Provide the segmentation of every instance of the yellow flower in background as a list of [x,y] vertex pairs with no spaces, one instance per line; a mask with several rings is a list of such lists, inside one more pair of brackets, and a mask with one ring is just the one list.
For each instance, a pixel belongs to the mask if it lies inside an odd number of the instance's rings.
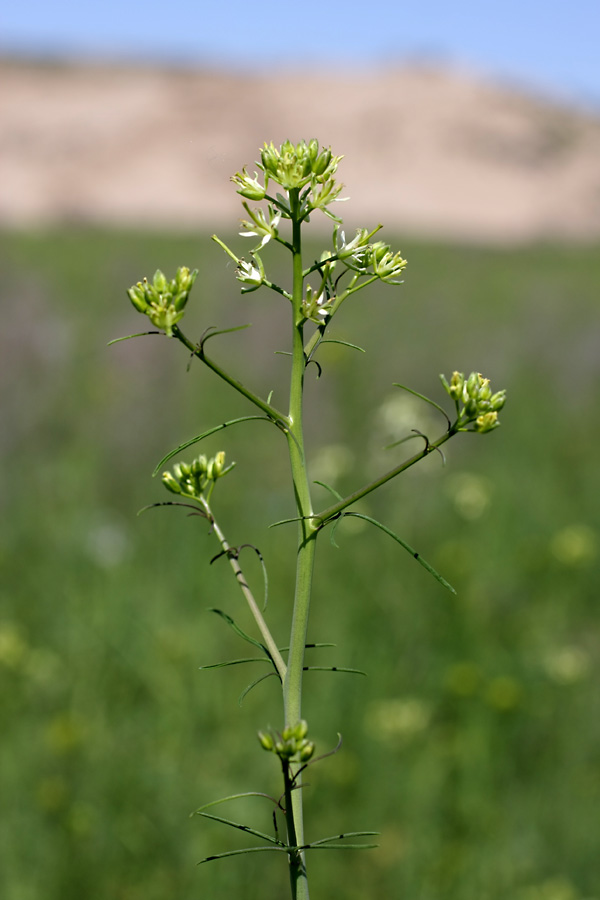
[[583,523],[576,523],[565,527],[555,533],[550,544],[550,549],[555,558],[564,565],[575,567],[588,564],[596,558],[598,549],[598,535],[591,527]]

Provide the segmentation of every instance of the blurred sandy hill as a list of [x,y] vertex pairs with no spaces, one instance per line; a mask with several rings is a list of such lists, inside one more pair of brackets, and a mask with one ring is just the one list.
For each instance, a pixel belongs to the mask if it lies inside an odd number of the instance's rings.
[[239,199],[228,177],[245,164],[252,172],[262,142],[315,137],[345,156],[338,173],[353,203],[338,206],[349,228],[382,222],[405,233],[468,240],[510,242],[545,239],[596,240],[600,237],[600,117],[508,87],[486,82],[461,70],[412,65],[385,68],[372,73],[325,71],[306,76],[290,71],[262,74],[224,71],[148,69],[93,65],[27,63],[4,60],[0,66],[0,226],[48,226],[59,222],[115,224],[158,228],[231,227],[240,216]]

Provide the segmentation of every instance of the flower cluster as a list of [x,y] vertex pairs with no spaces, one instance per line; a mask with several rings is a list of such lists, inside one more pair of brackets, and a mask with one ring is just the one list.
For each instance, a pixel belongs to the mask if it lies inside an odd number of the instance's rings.
[[[287,199],[279,193],[275,199],[268,195],[269,181],[279,184],[285,191],[302,191],[300,199],[301,203],[302,218],[307,219],[312,210],[321,209],[326,215],[338,221],[328,207],[333,201],[344,199],[339,197],[343,185],[337,183],[333,177],[342,157],[333,156],[330,148],[320,148],[317,140],[313,139],[307,143],[303,140],[295,144],[287,140],[278,149],[272,142],[264,145],[260,151],[261,161],[256,164],[264,174],[264,186],[260,183],[258,174],[250,175],[245,167],[231,178],[241,196],[252,201],[271,200],[285,218],[291,218],[291,208]],[[250,225],[250,233],[254,232],[266,240],[273,236],[272,229],[278,224],[273,222],[273,207],[268,211],[272,221],[267,228],[265,220],[259,222],[244,203],[244,205],[258,229],[246,222],[245,226]]]
[[259,165],[265,174],[265,186],[267,187],[270,178],[286,190],[301,189],[307,185],[325,184],[333,177],[342,158],[333,156],[330,148],[319,150],[319,142],[313,138],[308,144],[302,140],[295,145],[287,139],[278,150],[272,142],[261,149],[261,161]]
[[258,738],[261,745],[265,750],[275,753],[283,761],[295,761],[303,763],[307,762],[314,754],[315,744],[307,739],[308,726],[305,720],[301,720],[294,726],[286,726],[281,734],[274,735],[269,732],[258,732]]
[[455,426],[456,431],[475,431],[481,433],[488,432],[499,426],[498,413],[504,406],[506,399],[506,390],[492,393],[489,379],[476,372],[472,372],[467,378],[461,373],[454,371],[449,384],[444,375],[439,375],[444,387],[455,403],[458,416]]
[[168,336],[172,336],[174,326],[180,321],[184,314],[184,309],[190,292],[198,273],[196,269],[190,272],[188,267],[179,267],[174,279],[168,280],[161,270],[156,270],[151,284],[146,278],[129,288],[127,292],[132,303],[139,312],[147,315],[154,326],[164,331]]
[[306,294],[302,302],[302,312],[305,318],[321,326],[329,317],[335,297],[327,294],[323,284],[320,289],[315,291],[309,286],[307,287]]
[[195,459],[191,464],[180,462],[173,467],[173,472],[165,471],[162,476],[163,483],[167,489],[173,493],[192,499],[199,499],[207,489],[211,491],[217,479],[225,475],[234,467],[235,462],[225,468],[225,454],[222,450],[214,458],[210,459],[203,455]]
[[349,268],[364,276],[374,276],[389,284],[397,284],[401,283],[398,279],[407,265],[407,260],[403,258],[400,252],[393,252],[388,244],[382,241],[370,242],[370,238],[383,227],[379,225],[369,232],[366,228],[359,228],[351,241],[346,242],[344,231],[339,232],[337,226],[334,230],[334,256]]

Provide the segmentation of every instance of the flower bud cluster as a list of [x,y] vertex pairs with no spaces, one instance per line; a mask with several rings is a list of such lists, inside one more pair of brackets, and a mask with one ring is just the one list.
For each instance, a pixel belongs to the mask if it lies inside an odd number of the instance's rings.
[[204,455],[199,456],[190,464],[182,462],[175,464],[172,472],[167,471],[162,474],[163,483],[167,489],[173,493],[193,499],[199,499],[207,489],[213,486],[217,479],[231,471],[235,464],[225,467],[225,451],[220,451],[214,458],[209,459]]
[[331,148],[319,150],[319,142],[313,138],[308,144],[302,140],[295,145],[287,139],[278,150],[272,142],[261,149],[261,167],[265,173],[266,186],[270,178],[287,190],[300,189],[311,183],[313,186],[318,183],[323,184],[332,178],[342,157],[336,157],[332,155]]
[[283,761],[293,761],[303,763],[308,762],[314,753],[315,744],[307,739],[308,726],[305,720],[301,720],[294,726],[286,726],[281,734],[274,735],[270,732],[258,731],[258,738],[263,749],[276,754]]
[[403,258],[400,252],[393,253],[388,245],[381,241],[378,241],[370,246],[370,263],[373,269],[373,273],[381,280],[389,284],[397,284],[401,283],[397,279],[407,265],[407,260]]
[[174,279],[168,280],[161,270],[156,270],[151,284],[146,278],[129,288],[127,292],[132,303],[139,312],[147,315],[154,326],[164,331],[170,337],[173,332],[173,326],[184,316],[184,309],[190,292],[199,270],[190,271],[188,267],[179,267]]
[[344,231],[339,232],[339,226],[335,225],[333,234],[334,254],[338,259],[342,261],[350,268],[361,270],[366,269],[369,264],[370,251],[371,249],[369,241],[374,234],[381,229],[381,225],[376,226],[376,228],[369,232],[366,228],[359,228],[351,241],[346,242]]
[[397,280],[407,265],[407,260],[403,258],[400,252],[394,253],[388,244],[382,241],[370,242],[370,238],[383,226],[379,225],[370,232],[365,228],[359,228],[351,241],[346,242],[344,232],[339,233],[338,228],[334,228],[334,255],[349,268],[365,276],[372,275],[387,283],[394,284],[402,283]]
[[461,373],[455,371],[452,376],[450,382],[441,374],[440,378],[445,389],[455,402],[458,415],[455,429],[461,431],[470,430],[483,433],[493,430],[500,424],[498,420],[498,413],[504,406],[506,399],[506,390],[492,392],[489,379],[476,372],[472,372],[467,378]]

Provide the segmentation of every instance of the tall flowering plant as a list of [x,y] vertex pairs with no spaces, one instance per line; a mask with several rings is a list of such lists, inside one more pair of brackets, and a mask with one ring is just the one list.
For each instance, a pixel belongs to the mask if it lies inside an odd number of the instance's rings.
[[[215,610],[256,653],[250,660],[266,660],[281,689],[281,721],[278,730],[258,730],[258,745],[274,757],[281,771],[282,789],[279,798],[258,794],[274,805],[272,835],[217,814],[214,807],[241,796],[257,796],[256,791],[211,801],[198,809],[198,814],[241,830],[260,841],[259,845],[213,855],[202,862],[238,854],[272,850],[287,857],[292,900],[306,900],[310,896],[306,856],[311,849],[359,849],[376,846],[364,840],[376,834],[370,831],[344,832],[328,837],[308,837],[304,830],[302,778],[306,770],[331,752],[317,753],[302,711],[303,675],[307,645],[307,629],[312,592],[315,552],[322,534],[346,516],[360,517],[389,535],[446,589],[455,590],[418,552],[382,523],[354,509],[357,502],[436,451],[459,432],[486,433],[499,427],[498,414],[505,402],[505,391],[493,391],[488,379],[476,372],[466,376],[458,371],[440,381],[450,400],[450,412],[436,402],[398,384],[434,407],[444,419],[441,433],[434,439],[416,430],[409,436],[419,441],[418,451],[344,497],[326,484],[332,501],[321,509],[314,503],[306,465],[303,398],[305,370],[310,362],[318,363],[320,348],[330,340],[329,327],[347,298],[377,281],[396,287],[401,284],[407,261],[377,236],[382,226],[360,228],[347,240],[337,210],[343,186],[335,178],[341,158],[314,140],[294,144],[287,140],[281,147],[264,144],[253,176],[244,168],[232,177],[245,213],[241,234],[251,246],[242,257],[214,234],[213,239],[236,264],[235,275],[243,294],[263,289],[288,306],[290,323],[289,368],[289,400],[286,409],[280,409],[225,370],[207,351],[208,339],[224,332],[208,329],[196,342],[181,327],[190,292],[201,274],[181,266],[170,280],[159,269],[150,282],[144,278],[127,291],[134,308],[149,319],[156,331],[174,339],[255,408],[253,414],[219,423],[170,451],[157,466],[157,472],[175,457],[227,426],[261,418],[276,427],[287,446],[296,507],[285,522],[296,525],[297,535],[295,594],[287,645],[283,649],[272,633],[240,563],[240,548],[229,544],[212,503],[217,482],[233,470],[222,450],[211,459],[202,454],[189,461],[180,460],[162,473],[163,484],[173,497],[167,504],[189,508],[205,520],[219,547],[218,555],[226,557],[256,624],[256,634],[246,634],[228,614]],[[317,261],[307,263],[303,253],[303,229],[316,213],[332,220],[332,241]],[[269,278],[262,256],[269,244],[281,244],[290,257],[290,281],[283,287]]]

